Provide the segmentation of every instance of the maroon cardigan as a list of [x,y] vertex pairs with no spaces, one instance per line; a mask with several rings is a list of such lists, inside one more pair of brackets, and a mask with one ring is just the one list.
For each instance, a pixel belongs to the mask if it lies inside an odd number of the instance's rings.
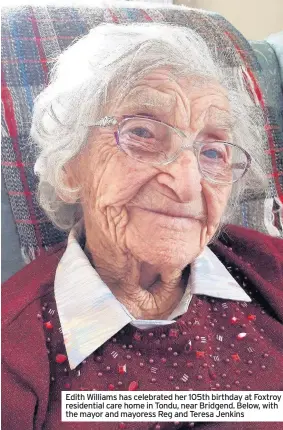
[[[205,423],[179,423],[64,423],[60,423],[60,390],[172,390],[283,390],[283,241],[240,227],[228,226],[220,238],[210,247],[252,298],[252,302],[247,304],[204,296],[194,296],[188,311],[172,325],[138,332],[133,326],[129,325],[108,341],[73,371],[69,368],[54,297],[53,286],[56,269],[67,244],[63,244],[51,253],[45,253],[4,283],[2,288],[2,430],[59,429],[116,429],[123,428],[131,430],[156,429],[185,429],[193,426],[211,430],[218,429],[282,429],[282,423]],[[246,338],[239,340],[236,336],[241,332],[246,332]],[[127,371],[124,375],[119,365],[127,365]],[[208,339],[206,343],[200,342],[203,335]]]

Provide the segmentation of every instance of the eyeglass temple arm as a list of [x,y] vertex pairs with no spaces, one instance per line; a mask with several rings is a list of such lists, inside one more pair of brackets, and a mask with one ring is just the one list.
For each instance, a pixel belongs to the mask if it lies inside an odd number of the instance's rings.
[[92,126],[101,127],[105,127],[112,126],[118,124],[118,122],[116,118],[107,116],[92,124]]
[[243,163],[239,162],[237,163],[232,163],[232,167],[235,168],[244,168],[246,165],[246,163],[242,162]]

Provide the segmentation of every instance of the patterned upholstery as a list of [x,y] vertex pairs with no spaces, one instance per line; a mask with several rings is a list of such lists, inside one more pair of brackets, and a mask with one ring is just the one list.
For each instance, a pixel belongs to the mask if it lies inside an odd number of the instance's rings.
[[[131,22],[169,22],[177,25],[195,27],[204,19],[198,10],[181,7],[152,8],[147,3],[144,10],[130,7],[95,7],[91,8],[59,7],[2,8],[2,169],[5,185],[20,241],[21,251],[26,263],[36,257],[42,248],[48,249],[65,238],[66,234],[53,226],[38,205],[35,194],[37,183],[33,170],[36,155],[33,148],[29,144],[29,133],[34,99],[48,83],[49,72],[56,57],[76,39],[88,33],[91,28],[102,22],[126,23]],[[280,99],[280,78],[274,65],[270,72],[269,62],[276,65],[276,57],[270,46],[260,42],[254,45],[256,56],[247,40],[222,17],[213,13],[208,13],[205,17],[205,26],[201,26],[205,31],[209,26],[218,27],[220,32],[225,32],[227,46],[237,46],[239,61],[244,61],[257,89],[257,95],[266,114],[267,151],[272,161],[273,170],[269,172],[270,194],[271,199],[267,202],[260,196],[251,201],[244,201],[235,213],[234,223],[246,226],[269,234],[280,235],[279,230],[273,226],[272,209],[274,205],[273,197],[283,201],[283,163],[282,158],[283,138],[282,103]],[[222,61],[230,61],[224,56]],[[217,42],[213,41],[215,47]]]
[[[260,66],[260,73],[258,73],[258,80],[265,97],[266,103],[269,108],[269,116],[272,127],[270,131],[270,139],[269,154],[272,160],[273,170],[270,174],[274,181],[282,202],[283,178],[283,83],[281,80],[277,57],[272,47],[267,41],[252,41],[250,42]],[[282,219],[282,206],[279,199],[268,198],[270,199],[260,198],[243,201],[235,211],[233,221],[234,224],[241,225],[276,236],[282,235],[283,228]],[[272,148],[272,141],[277,143]],[[273,197],[277,194],[272,193]]]

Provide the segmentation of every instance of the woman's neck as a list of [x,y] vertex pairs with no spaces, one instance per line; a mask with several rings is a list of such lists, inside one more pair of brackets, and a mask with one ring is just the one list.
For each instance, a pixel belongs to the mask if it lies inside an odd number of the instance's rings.
[[174,310],[180,301],[184,293],[187,283],[183,276],[182,270],[170,267],[157,267],[152,265],[148,262],[140,262],[132,255],[122,252],[118,247],[112,246],[108,243],[106,239],[101,240],[99,234],[91,235],[86,230],[86,235],[85,252],[98,274],[115,296],[129,311],[136,319],[166,319]]

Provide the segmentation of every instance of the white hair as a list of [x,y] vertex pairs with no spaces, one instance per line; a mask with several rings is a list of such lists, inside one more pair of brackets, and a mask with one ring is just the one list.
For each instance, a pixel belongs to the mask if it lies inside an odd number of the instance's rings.
[[267,161],[264,151],[265,145],[265,138],[262,113],[247,88],[242,67],[224,66],[217,59],[217,50],[210,50],[205,40],[195,31],[187,27],[179,27],[166,24],[149,23],[124,25],[104,24],[98,26],[72,45],[60,55],[52,71],[50,83],[35,99],[31,136],[38,149],[38,158],[34,169],[39,177],[38,196],[40,204],[54,224],[68,231],[82,214],[79,200],[73,204],[65,203],[60,196],[79,192],[64,185],[64,165],[78,154],[88,140],[89,124],[102,118],[108,113],[106,107],[114,93],[121,101],[136,81],[153,69],[169,65],[176,74],[184,76],[198,76],[210,79],[216,79],[227,91],[230,104],[232,117],[236,122],[233,132],[233,142],[248,151],[253,159],[251,168],[244,178],[234,185],[225,215],[225,222],[229,222],[229,215],[242,194],[259,193],[267,186],[264,169]]

